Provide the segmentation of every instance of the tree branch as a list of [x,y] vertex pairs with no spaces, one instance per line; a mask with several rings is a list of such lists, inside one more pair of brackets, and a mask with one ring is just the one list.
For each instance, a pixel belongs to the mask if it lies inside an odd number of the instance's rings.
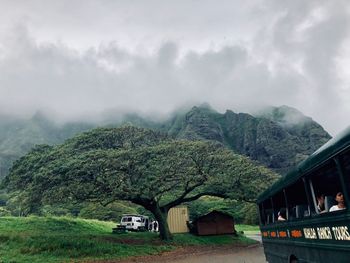
[[169,209],[176,206],[182,204],[180,203],[190,202],[198,199],[203,196],[212,196],[224,198],[228,198],[228,196],[224,194],[222,194],[215,192],[203,192],[196,195],[189,197],[185,198],[183,195],[179,198],[163,206],[162,207],[162,208]]

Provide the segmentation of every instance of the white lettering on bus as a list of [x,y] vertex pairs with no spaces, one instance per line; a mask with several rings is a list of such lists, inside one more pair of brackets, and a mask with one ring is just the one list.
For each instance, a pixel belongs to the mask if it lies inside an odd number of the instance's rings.
[[319,239],[332,239],[332,236],[330,227],[318,227],[317,230],[317,234],[318,232]]
[[310,239],[317,239],[317,235],[315,229],[313,228],[304,228],[303,230],[305,238]]
[[350,235],[348,231],[348,227],[346,226],[340,226],[338,227],[332,227],[333,232],[336,240],[350,240]]

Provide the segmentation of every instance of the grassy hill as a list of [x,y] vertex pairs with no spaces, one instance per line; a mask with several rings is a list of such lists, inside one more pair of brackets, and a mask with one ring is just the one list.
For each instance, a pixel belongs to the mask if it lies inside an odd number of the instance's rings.
[[[27,218],[4,217],[0,219],[0,254],[1,262],[62,262],[72,260],[76,261],[81,260],[85,261],[95,259],[115,259],[138,255],[153,254],[172,249],[169,245],[165,245],[153,246],[151,240],[154,236],[148,236],[149,242],[138,242],[137,239],[130,238],[128,242],[124,242],[121,236],[112,235],[111,232],[116,223],[91,220],[64,218],[27,217]],[[137,247],[131,243],[138,243]]]
[[52,262],[85,262],[97,260],[121,259],[126,257],[157,254],[174,249],[179,246],[188,245],[197,245],[248,244],[254,242],[243,237],[226,236],[198,237],[187,234],[181,234],[175,235],[173,243],[165,243],[160,241],[157,234],[153,233],[141,233],[111,234],[112,228],[116,224],[112,222],[106,222],[95,220],[75,219],[63,217],[0,217],[0,262],[29,262],[36,263],[43,262],[47,263]]

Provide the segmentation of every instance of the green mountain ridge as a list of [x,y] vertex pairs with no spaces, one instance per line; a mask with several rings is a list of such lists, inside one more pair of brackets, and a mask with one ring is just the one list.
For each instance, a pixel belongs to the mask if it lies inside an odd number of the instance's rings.
[[[113,127],[127,124],[159,130],[179,139],[202,140],[211,140],[219,142],[236,152],[247,156],[282,174],[289,170],[292,166],[304,159],[332,137],[317,123],[297,110],[288,106],[270,107],[254,116],[246,113],[238,113],[228,110],[224,113],[217,112],[208,105],[195,106],[187,112],[179,111],[163,122],[146,119],[136,114],[126,114],[123,118],[103,121],[103,126]],[[28,152],[35,144],[57,144],[77,134],[102,125],[80,122],[73,122],[62,125],[55,124],[50,118],[39,112],[30,119],[16,119],[5,116],[0,116],[0,179],[7,174],[12,162]]]
[[263,112],[259,115],[254,116],[246,113],[235,113],[228,109],[223,115],[207,107],[193,107],[183,118],[179,128],[179,122],[169,129],[177,138],[214,140],[222,143],[234,151],[247,156],[282,174],[286,173],[292,166],[308,157],[312,153],[330,139],[331,137],[321,126],[310,118],[305,116],[295,109],[286,106],[272,107]]

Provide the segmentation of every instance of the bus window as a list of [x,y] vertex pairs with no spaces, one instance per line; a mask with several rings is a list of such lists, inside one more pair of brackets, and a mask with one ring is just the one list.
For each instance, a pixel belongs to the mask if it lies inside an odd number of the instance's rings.
[[[335,199],[336,194],[343,191],[342,189],[338,171],[337,172],[336,164],[332,159],[324,165],[319,168],[314,172],[310,176],[310,184],[311,192],[313,197],[314,209],[315,212],[318,213],[328,212],[331,207],[336,204]],[[324,204],[321,203],[324,202]]]
[[289,219],[292,220],[298,218],[302,218],[310,215],[310,209],[308,203],[303,180],[299,179],[299,180],[285,189],[288,206],[287,212],[289,216]]
[[348,187],[347,188],[349,194],[350,192],[350,151],[348,151],[345,153],[340,155],[340,161],[344,175],[345,179],[344,177],[346,183]]
[[264,223],[266,224],[270,224],[274,222],[274,214],[272,205],[271,200],[272,199],[267,199],[262,203],[263,209],[264,207],[263,212]]
[[274,214],[272,209],[265,209],[266,224],[269,224],[274,223]]
[[272,198],[274,210],[274,217],[275,221],[285,221],[287,218],[288,212],[287,214],[286,206],[286,202],[285,197],[283,191],[281,191],[273,196]]
[[263,205],[261,202],[259,205],[259,213],[260,223],[261,225],[265,225],[266,223],[265,215],[264,212]]

